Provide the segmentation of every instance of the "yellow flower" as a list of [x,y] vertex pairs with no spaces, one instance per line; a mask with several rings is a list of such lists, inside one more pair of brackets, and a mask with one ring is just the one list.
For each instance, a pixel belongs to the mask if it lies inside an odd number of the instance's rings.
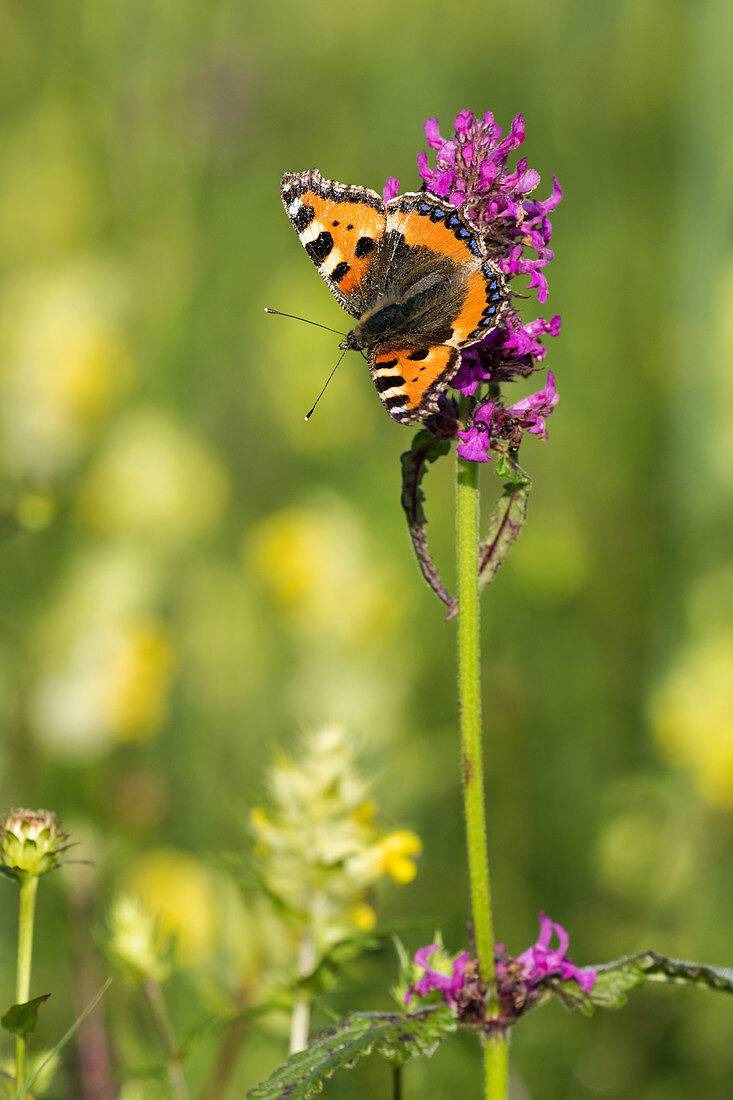
[[731,688],[731,671],[733,667],[733,630],[719,627],[685,649],[657,693],[652,704],[652,719],[658,743],[671,763],[692,769],[700,794],[711,805],[722,810],[733,809],[733,692]]
[[107,719],[118,739],[125,741],[139,740],[161,725],[166,713],[168,696],[173,670],[173,653],[165,631],[160,623],[149,620],[127,624],[120,633],[115,655],[107,671],[107,682],[104,705]]
[[190,854],[170,849],[159,849],[143,856],[138,860],[127,882],[128,893],[139,900],[146,912],[150,913],[160,925],[161,931],[174,939],[176,960],[183,967],[192,967],[207,961],[217,943],[218,913],[212,880],[205,866]]
[[316,506],[287,508],[265,517],[250,532],[243,547],[246,565],[267,587],[291,623],[299,632],[368,649],[392,639],[402,613],[400,589],[383,563],[374,563],[365,532],[347,506],[335,501]]
[[31,698],[31,716],[35,735],[50,749],[70,757],[94,757],[109,751],[119,741],[140,740],[154,735],[165,720],[175,664],[171,638],[165,622],[156,614],[160,578],[154,562],[127,544],[114,543],[79,557],[39,630],[39,674]]
[[66,473],[90,442],[128,386],[131,371],[127,351],[119,334],[120,296],[114,273],[99,263],[66,267],[50,276],[39,277],[10,288],[0,315],[0,355],[3,365],[0,382],[0,461],[18,477],[51,479]]
[[400,884],[406,884],[412,881],[417,873],[416,863],[410,857],[419,855],[422,851],[422,844],[420,838],[414,833],[408,830],[399,830],[386,835],[376,845],[378,856],[378,865],[381,873],[389,875],[396,882]]
[[350,911],[350,917],[353,924],[359,931],[367,933],[373,931],[376,925],[377,918],[375,910],[371,906],[365,902],[354,904]]
[[102,454],[83,485],[79,505],[82,517],[94,527],[111,534],[140,536],[169,545],[184,542],[211,529],[222,513],[229,489],[226,471],[215,454],[162,412],[154,409],[142,409],[129,414],[112,433]]

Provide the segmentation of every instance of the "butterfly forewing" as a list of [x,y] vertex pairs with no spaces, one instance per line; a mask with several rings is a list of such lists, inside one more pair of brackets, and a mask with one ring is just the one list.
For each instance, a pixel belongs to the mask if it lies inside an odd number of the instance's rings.
[[385,231],[385,209],[383,200],[377,193],[367,188],[344,185],[323,179],[318,171],[314,169],[303,173],[286,173],[282,179],[281,190],[282,200],[289,217],[312,261],[343,308],[357,318],[365,311],[373,297],[374,262]]
[[[477,342],[499,323],[507,298],[503,275],[491,260],[487,259],[483,243],[473,228],[458,211],[430,195],[421,192],[400,196],[387,204],[386,234],[388,242],[399,234],[416,264],[421,256],[422,262],[443,263],[449,262],[454,266],[450,291],[443,296],[442,305],[434,330],[441,331],[446,313],[450,313],[451,333],[448,337],[441,332],[441,340],[458,348]],[[427,252],[436,259],[428,260]]]

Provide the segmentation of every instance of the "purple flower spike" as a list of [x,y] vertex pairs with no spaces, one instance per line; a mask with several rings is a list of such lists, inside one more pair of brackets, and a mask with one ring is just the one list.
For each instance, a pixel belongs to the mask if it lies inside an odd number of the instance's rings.
[[[424,130],[428,148],[418,154],[417,163],[424,190],[460,210],[480,238],[489,260],[503,273],[506,297],[495,317],[496,325],[477,343],[462,348],[459,367],[449,386],[471,400],[462,411],[463,421],[458,432],[458,454],[466,460],[486,463],[495,451],[516,451],[524,432],[547,439],[547,419],[558,400],[552,375],[542,390],[509,406],[500,395],[499,385],[535,374],[546,354],[545,339],[560,332],[560,315],[523,322],[512,300],[513,280],[519,277],[526,284],[519,290],[532,289],[541,303],[548,298],[547,266],[552,259],[550,214],[562,199],[562,189],[554,175],[550,195],[543,200],[533,197],[542,180],[523,155],[510,165],[509,160],[525,141],[525,119],[517,113],[505,135],[489,110],[479,117],[467,108],[455,115],[453,135],[443,137],[437,118],[426,119]],[[397,196],[400,182],[391,176],[384,185],[385,202]],[[472,416],[470,412],[487,399],[486,383],[491,383],[491,402]],[[451,408],[451,435],[456,433],[457,406]],[[487,406],[491,409],[488,419],[481,419]]]
[[[521,158],[513,171],[506,166],[509,155],[521,146],[525,138],[525,121],[520,113],[514,118],[509,132],[504,138],[490,111],[477,119],[470,110],[462,110],[454,120],[454,138],[446,140],[441,136],[437,119],[431,118],[425,122],[425,133],[429,146],[437,153],[435,168],[431,170],[427,153],[422,152],[418,159],[419,172],[431,192],[457,206],[465,207],[466,214],[479,231],[485,234],[490,253],[507,275],[530,274],[530,287],[537,288],[539,301],[546,300],[546,279],[538,270],[548,261],[547,247],[551,234],[551,225],[547,216],[562,198],[562,192],[555,177],[551,196],[543,201],[527,198],[540,184],[540,173],[528,166],[526,158]],[[539,251],[536,259],[522,256],[524,247]]]

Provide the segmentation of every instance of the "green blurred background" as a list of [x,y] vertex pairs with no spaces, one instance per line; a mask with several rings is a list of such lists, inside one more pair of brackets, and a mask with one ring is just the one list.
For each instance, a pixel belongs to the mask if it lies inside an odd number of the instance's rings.
[[[399,506],[399,455],[412,436],[386,417],[359,356],[347,357],[310,424],[302,419],[336,358],[335,336],[262,313],[266,304],[342,329],[346,322],[301,249],[279,202],[280,174],[316,166],[327,176],[379,188],[388,174],[414,188],[424,118],[438,115],[444,134],[460,108],[492,109],[505,127],[519,110],[527,121],[526,153],[548,194],[552,170],[566,193],[555,215],[548,315],[560,311],[564,329],[547,354],[562,396],[545,445],[528,439],[522,461],[535,480],[527,529],[484,601],[484,680],[490,829],[498,933],[513,952],[534,941],[540,908],[570,929],[572,956],[580,965],[648,948],[729,966],[733,961],[733,560],[733,131],[733,10],[728,0],[556,0],[326,3],[141,0],[0,0],[0,464],[2,484],[0,808],[44,805],[60,814],[97,870],[83,897],[57,880],[42,893],[34,992],[53,990],[39,1040],[53,1043],[106,967],[86,940],[86,917],[99,924],[112,890],[158,853],[188,856],[202,958],[217,923],[196,894],[197,877],[218,870],[219,852],[248,850],[248,810],[259,800],[273,745],[292,746],[298,729],[339,718],[357,735],[386,826],[415,828],[426,846],[414,884],[384,887],[377,905],[383,926],[396,921],[412,949],[441,927],[450,949],[464,946],[467,906],[456,746],[454,629],[417,575]],[[626,1009],[588,1021],[553,1004],[515,1032],[515,1100],[579,1100],[597,1095],[672,1100],[733,1095],[733,1003],[706,993],[663,990],[635,994]],[[468,1036],[406,1074],[406,1096],[477,1096],[476,1053]],[[395,963],[389,950],[364,962],[315,1012],[386,1006]],[[430,531],[436,556],[452,578],[452,488],[449,462],[427,483]],[[252,1029],[230,1095],[239,1097],[283,1056],[283,1032],[264,1023]],[[113,1048],[151,1059],[130,1037],[145,1021],[118,982],[105,1004]],[[0,882],[0,1001],[12,999],[15,895]],[[378,1063],[329,1083],[327,1096],[386,1096],[388,1071]],[[74,1053],[51,1095],[74,1098]],[[190,1069],[194,1092],[211,1049],[202,1044]],[[181,1027],[191,1018],[185,984],[174,1005]],[[499,488],[488,470],[485,500]]]

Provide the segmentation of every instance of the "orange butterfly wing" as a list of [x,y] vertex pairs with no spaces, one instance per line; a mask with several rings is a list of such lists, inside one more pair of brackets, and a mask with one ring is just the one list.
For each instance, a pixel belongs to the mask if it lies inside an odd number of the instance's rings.
[[370,372],[380,397],[392,418],[402,423],[412,423],[422,418],[425,414],[436,410],[438,396],[456,372],[460,364],[459,351],[454,347],[445,344],[419,347],[372,351],[369,355]]
[[323,179],[316,169],[301,173],[287,173],[282,177],[281,194],[286,211],[308,254],[339,303],[351,315],[357,317],[364,313],[367,303],[370,266],[385,231],[385,207],[382,198],[371,189],[346,185]]

